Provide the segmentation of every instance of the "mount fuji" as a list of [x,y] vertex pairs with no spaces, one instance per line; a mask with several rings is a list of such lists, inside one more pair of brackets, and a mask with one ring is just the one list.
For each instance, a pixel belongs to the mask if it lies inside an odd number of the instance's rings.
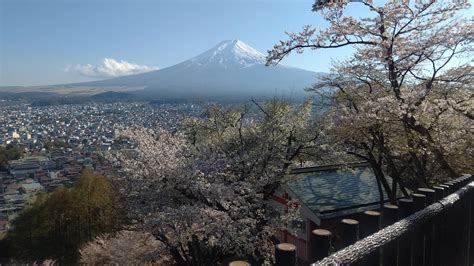
[[105,80],[72,84],[68,85],[92,87],[115,87],[119,86],[140,87],[145,88],[138,94],[162,97],[230,97],[267,96],[271,97],[278,96],[301,96],[305,93],[303,89],[316,81],[324,73],[319,73],[281,65],[267,67],[265,57],[262,53],[239,40],[224,41],[207,51],[188,60],[172,66],[158,70],[145,73],[124,76]]

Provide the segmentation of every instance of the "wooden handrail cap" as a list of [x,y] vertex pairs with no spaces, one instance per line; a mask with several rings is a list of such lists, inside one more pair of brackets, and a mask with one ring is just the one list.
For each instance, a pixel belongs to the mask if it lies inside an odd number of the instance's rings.
[[355,225],[360,223],[356,220],[352,219],[342,219],[341,223],[342,221],[342,223],[350,225]]
[[435,190],[428,188],[419,188],[418,191],[428,193],[435,193]]
[[408,198],[403,198],[398,200],[400,201],[398,202],[405,203],[413,203],[413,200]]
[[380,212],[376,211],[372,211],[368,210],[370,211],[365,211],[364,214],[370,216],[380,216],[381,214]]
[[281,244],[277,244],[277,249],[284,251],[292,251],[296,250],[296,246],[294,244],[288,243],[279,243]]
[[250,266],[251,264],[245,261],[233,261],[229,263],[228,266]]
[[320,236],[330,236],[332,234],[329,230],[323,229],[316,229],[311,232],[314,234]]

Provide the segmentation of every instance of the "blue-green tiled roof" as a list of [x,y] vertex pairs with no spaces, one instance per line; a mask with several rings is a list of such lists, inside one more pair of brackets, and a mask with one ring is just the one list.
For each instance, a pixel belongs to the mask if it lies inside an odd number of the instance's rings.
[[[310,169],[306,172],[301,172],[293,174],[288,186],[295,196],[314,213],[321,218],[330,218],[336,216],[349,214],[376,207],[380,200],[376,179],[370,167],[366,166],[358,166],[353,168],[337,169],[337,168],[318,170],[312,170]],[[387,199],[385,192],[383,198]]]

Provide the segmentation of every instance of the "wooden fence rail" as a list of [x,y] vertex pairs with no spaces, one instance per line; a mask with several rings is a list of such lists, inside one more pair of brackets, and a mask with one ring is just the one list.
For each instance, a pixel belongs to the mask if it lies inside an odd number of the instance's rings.
[[[342,240],[344,249],[331,254],[332,233],[324,229],[315,229],[310,240],[310,259],[314,262],[311,266],[343,265],[410,266],[445,266],[456,265],[463,266],[474,265],[474,177],[470,175],[464,175],[456,179],[431,189],[421,188],[409,199],[400,199],[397,206],[388,204],[380,211],[366,211],[360,220],[346,219],[341,220],[343,229]],[[276,246],[276,265],[297,266],[295,245],[283,243]]]
[[[314,265],[348,265],[359,262],[367,256],[377,251],[381,253],[382,265],[423,265],[427,266],[438,265],[472,265],[468,260],[473,260],[472,247],[474,240],[472,236],[472,209],[474,198],[474,183],[471,176],[464,176],[446,184],[450,195],[437,199],[435,190],[429,189],[420,189],[414,194],[412,203],[405,201],[399,204],[407,208],[411,205],[416,212],[391,225],[391,223],[401,215],[399,209],[392,205],[385,206],[382,212],[382,218],[385,228],[328,257],[313,264]],[[434,241],[434,239],[442,239],[445,241]],[[438,246],[444,245],[443,250]],[[411,244],[409,252],[407,246]],[[436,250],[443,251],[435,253]],[[406,253],[411,253],[409,257]]]
[[[472,176],[463,176],[447,184],[449,195],[440,199],[436,199],[436,191],[429,189],[419,189],[413,197],[413,207],[416,212],[356,243],[311,265],[348,265],[356,263],[368,255],[382,248],[382,265],[423,265],[427,266],[438,265],[471,265],[474,258],[472,246],[474,244],[472,212],[474,197],[474,184]],[[400,251],[406,249],[408,242],[405,237],[411,239],[411,256],[407,259],[407,255]],[[394,213],[387,214],[392,220]],[[432,239],[442,239],[445,241],[436,241]],[[444,245],[444,249],[440,249],[440,245]],[[441,252],[435,253],[436,250],[442,250]],[[405,205],[411,204],[405,201]]]

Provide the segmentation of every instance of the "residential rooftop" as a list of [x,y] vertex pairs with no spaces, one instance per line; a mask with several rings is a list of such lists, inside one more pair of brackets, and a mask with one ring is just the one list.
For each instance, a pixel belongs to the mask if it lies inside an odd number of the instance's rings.
[[[380,203],[380,198],[376,178],[371,168],[366,164],[353,164],[349,167],[334,166],[313,167],[294,169],[291,175],[293,180],[287,186],[292,197],[297,199],[317,216],[322,219],[329,219],[335,217],[353,214],[372,209],[377,208]],[[389,199],[384,191],[384,200]]]

